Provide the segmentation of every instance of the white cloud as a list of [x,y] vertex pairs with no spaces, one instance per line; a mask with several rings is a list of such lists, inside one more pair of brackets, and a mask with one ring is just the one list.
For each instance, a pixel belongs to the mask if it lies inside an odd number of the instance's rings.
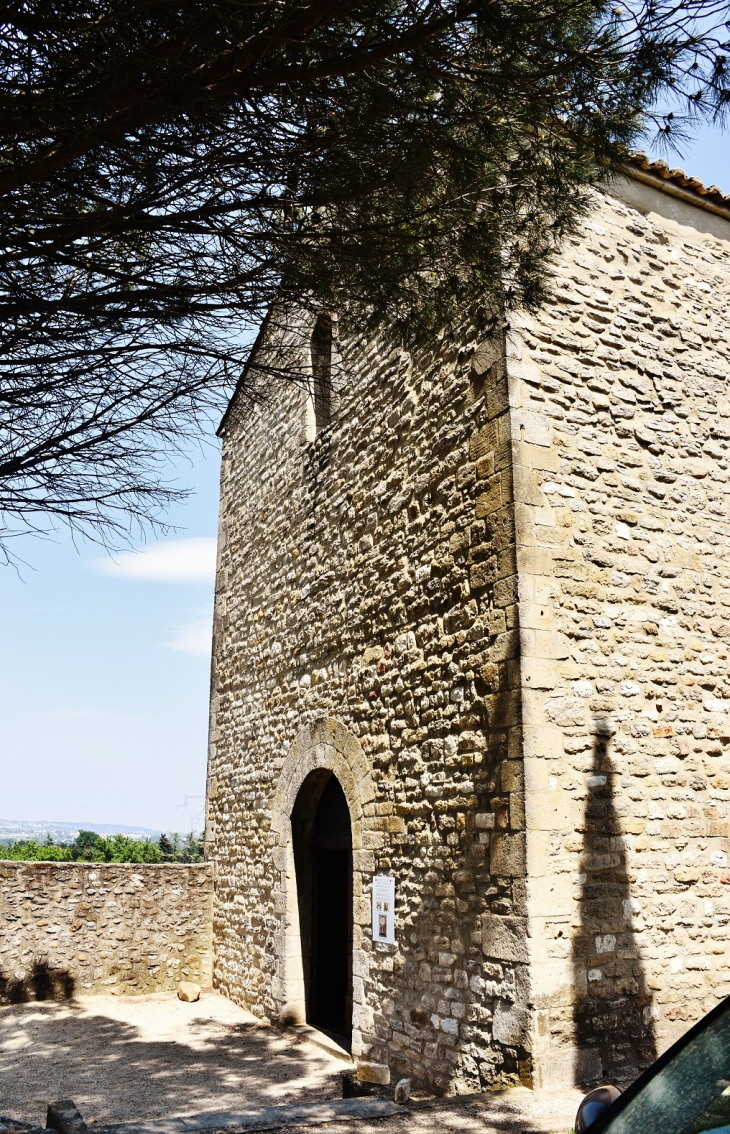
[[207,583],[215,580],[216,540],[213,536],[166,541],[136,551],[120,554],[114,559],[96,559],[97,568],[104,573],[138,580],[171,583]]
[[210,657],[212,644],[212,619],[209,613],[201,613],[182,623],[177,624],[172,628],[171,636],[164,646],[175,651],[195,656]]

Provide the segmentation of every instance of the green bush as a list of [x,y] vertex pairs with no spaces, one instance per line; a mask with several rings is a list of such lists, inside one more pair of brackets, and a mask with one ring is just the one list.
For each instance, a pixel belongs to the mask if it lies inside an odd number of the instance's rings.
[[0,845],[0,859],[20,861],[74,861],[124,863],[152,863],[169,862],[192,863],[203,861],[203,835],[193,831],[184,837],[174,832],[170,835],[162,834],[157,842],[149,839],[136,839],[121,834],[105,837],[93,831],[82,830],[71,844],[55,844],[49,836],[41,843],[35,839],[25,840]]
[[0,858],[7,860],[38,861],[72,861],[71,847],[46,843],[41,844],[34,839],[8,844],[0,848]]
[[95,832],[82,830],[70,847],[72,859],[81,861],[125,863],[159,863],[162,859],[159,844],[148,839],[134,839],[122,834],[105,837],[99,835]]

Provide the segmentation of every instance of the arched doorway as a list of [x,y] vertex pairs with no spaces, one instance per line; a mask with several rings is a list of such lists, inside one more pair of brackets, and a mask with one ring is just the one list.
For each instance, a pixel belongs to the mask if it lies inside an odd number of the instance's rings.
[[307,1022],[332,1036],[349,1049],[352,1031],[352,841],[350,814],[346,798],[337,777],[323,768],[308,775],[298,794],[291,817],[303,962]]

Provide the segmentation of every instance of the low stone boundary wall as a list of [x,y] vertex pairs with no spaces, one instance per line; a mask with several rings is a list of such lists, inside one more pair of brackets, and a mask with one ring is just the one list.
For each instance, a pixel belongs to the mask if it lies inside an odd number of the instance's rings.
[[0,861],[0,1004],[35,999],[66,998],[74,994],[110,993],[131,994],[171,990],[183,978],[203,985],[212,983],[212,911],[214,867],[210,864],[154,864],[54,863]]

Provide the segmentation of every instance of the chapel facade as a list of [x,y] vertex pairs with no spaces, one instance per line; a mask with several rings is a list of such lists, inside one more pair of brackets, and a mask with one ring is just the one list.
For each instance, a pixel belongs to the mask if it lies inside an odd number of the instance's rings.
[[[208,855],[216,861],[215,980],[220,990],[262,1018],[310,1025],[336,1038],[372,1076],[406,1076],[435,1092],[468,1091],[515,1080],[540,1086],[630,1078],[730,989],[730,874],[728,854],[730,659],[730,207],[719,192],[644,160],[630,178],[599,194],[580,235],[567,241],[557,264],[554,297],[537,316],[515,318],[486,341],[467,320],[417,357],[364,342],[337,342],[336,328],[321,319],[284,346],[310,360],[311,386],[277,383],[257,405],[236,395],[224,420],[207,813]],[[373,878],[394,878],[394,943],[373,919]]]

